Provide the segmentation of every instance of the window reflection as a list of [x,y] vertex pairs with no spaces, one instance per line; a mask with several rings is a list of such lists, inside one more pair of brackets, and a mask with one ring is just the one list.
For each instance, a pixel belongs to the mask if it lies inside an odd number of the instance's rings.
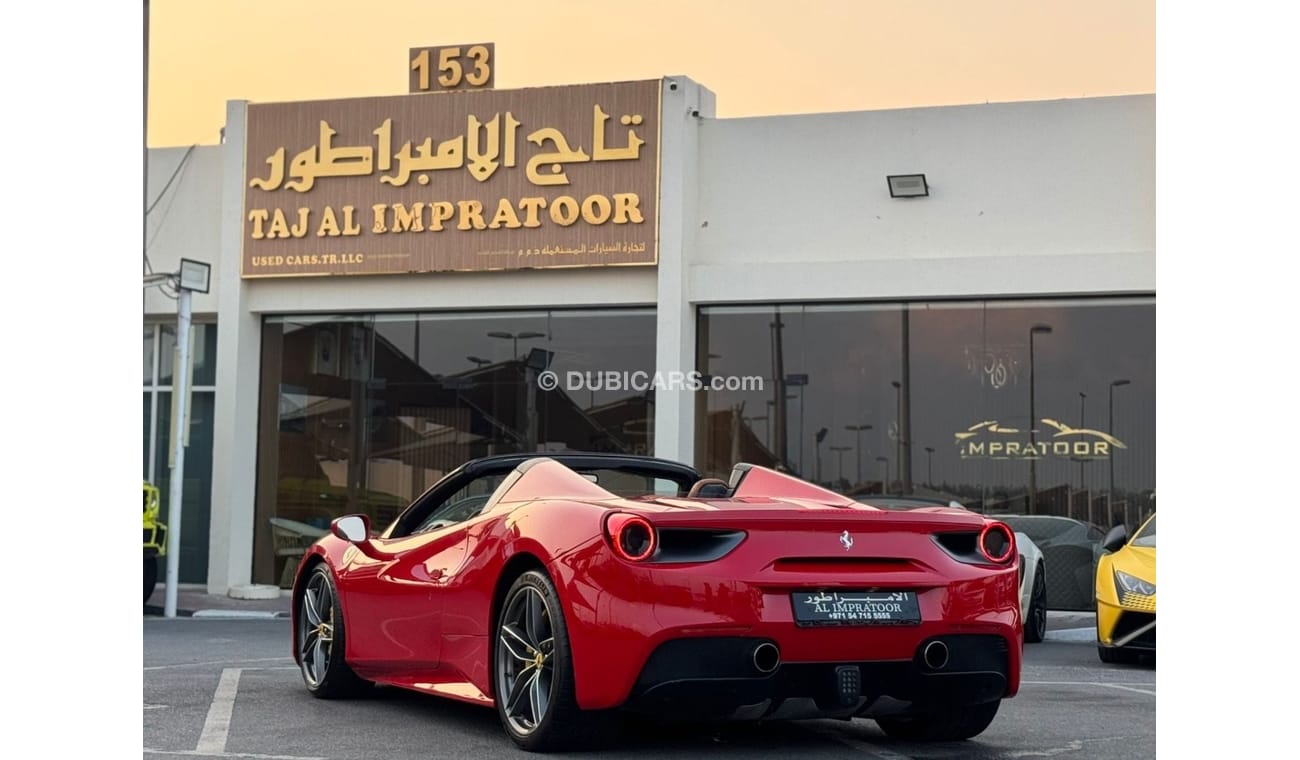
[[269,518],[287,519],[323,530],[338,515],[364,512],[377,527],[387,526],[408,503],[452,469],[477,457],[512,452],[573,450],[648,453],[652,446],[653,396],[618,388],[544,390],[537,383],[538,373],[546,369],[565,379],[570,373],[654,371],[655,319],[653,310],[637,310],[463,314],[320,315],[270,318],[264,323],[257,533],[254,572],[260,582],[280,582],[284,568],[277,567]]
[[900,496],[941,506],[955,500],[976,511],[1005,517],[1018,531],[1060,521],[1074,538],[1039,542],[1049,567],[1049,605],[1054,609],[1091,609],[1092,586],[1103,528],[1123,522],[1131,532],[1155,509],[1155,303],[1150,298],[1076,301],[976,302],[703,308],[698,322],[697,363],[708,375],[762,375],[763,391],[703,391],[697,404],[697,465],[707,476],[726,477],[735,461],[779,467],[867,503]]
[[710,307],[701,310],[698,339],[698,364],[709,375],[762,375],[763,391],[703,391],[696,462],[710,476],[724,477],[735,461],[782,467],[848,495],[916,494],[960,502],[987,513],[1055,514],[1105,526],[1123,521],[1133,527],[1154,508],[1155,307],[1152,298],[1099,301],[954,302],[820,306]]

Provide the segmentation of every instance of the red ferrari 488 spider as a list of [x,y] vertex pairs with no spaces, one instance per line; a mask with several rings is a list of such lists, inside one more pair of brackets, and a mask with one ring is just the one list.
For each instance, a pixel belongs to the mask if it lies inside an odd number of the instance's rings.
[[1022,631],[1014,532],[973,512],[942,507],[897,511],[877,509],[769,468],[737,464],[729,480],[703,479],[689,466],[647,457],[588,454],[498,456],[472,461],[443,478],[378,534],[361,514],[343,517],[303,556],[293,588],[293,651],[309,692],[325,698],[354,695],[377,682],[495,707],[508,734],[524,750],[558,750],[604,738],[626,712],[723,720],[767,720],[830,717],[875,719],[887,734],[918,740],[962,740],[981,733],[995,717],[1001,701],[1018,693]]

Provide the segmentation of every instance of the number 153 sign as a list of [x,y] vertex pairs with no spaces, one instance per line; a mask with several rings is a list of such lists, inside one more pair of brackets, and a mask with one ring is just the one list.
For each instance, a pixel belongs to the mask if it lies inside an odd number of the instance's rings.
[[494,43],[479,44],[416,48],[410,49],[409,70],[410,93],[467,89],[491,89],[494,84],[495,62]]

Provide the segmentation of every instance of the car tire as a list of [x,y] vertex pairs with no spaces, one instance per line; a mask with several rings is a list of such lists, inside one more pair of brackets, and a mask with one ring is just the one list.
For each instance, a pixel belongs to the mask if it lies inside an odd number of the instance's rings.
[[346,650],[346,631],[336,586],[328,566],[321,563],[309,574],[297,602],[294,637],[296,659],[306,687],[313,696],[324,699],[348,698],[364,694],[374,684],[359,677],[347,664],[344,657]]
[[551,579],[542,571],[530,570],[519,576],[509,588],[497,613],[492,650],[492,680],[498,714],[505,730],[518,747],[526,751],[545,752],[595,748],[611,740],[620,727],[619,715],[612,711],[584,711],[577,706],[571,652],[562,605]]
[[983,732],[993,721],[1000,706],[1000,700],[976,705],[953,707],[917,716],[901,718],[878,718],[877,723],[886,734],[892,738],[902,740],[931,742],[936,741],[956,741],[969,739]]
[[1031,595],[1028,618],[1024,623],[1024,640],[1028,643],[1036,643],[1044,641],[1047,625],[1047,617],[1046,580],[1043,566],[1040,562],[1036,569]]
[[144,604],[147,604],[155,591],[157,583],[158,569],[158,561],[156,557],[145,557],[143,569],[144,597]]

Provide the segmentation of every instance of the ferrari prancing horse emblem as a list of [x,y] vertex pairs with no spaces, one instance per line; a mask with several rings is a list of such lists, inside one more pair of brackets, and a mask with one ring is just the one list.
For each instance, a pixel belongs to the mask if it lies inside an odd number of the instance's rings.
[[853,539],[846,529],[841,535],[839,539],[845,550],[848,551],[853,547]]

